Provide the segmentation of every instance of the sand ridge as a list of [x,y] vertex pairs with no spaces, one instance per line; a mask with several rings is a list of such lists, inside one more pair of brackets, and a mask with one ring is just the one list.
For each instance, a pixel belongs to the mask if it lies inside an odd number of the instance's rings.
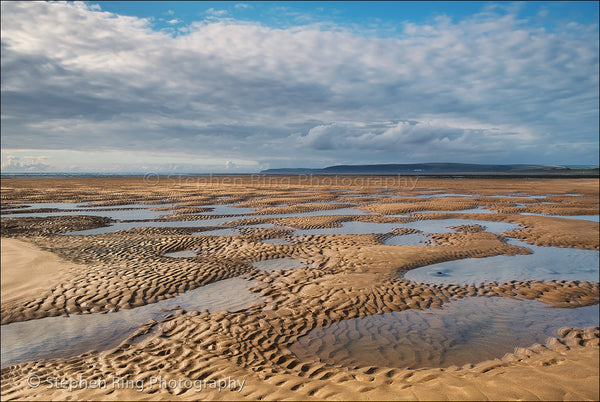
[[15,239],[2,238],[0,242],[2,255],[1,274],[2,278],[1,287],[2,296],[1,300],[2,305],[19,302],[24,299],[26,300],[36,296],[40,292],[47,291],[82,269],[82,267],[62,260],[52,253],[40,250],[28,242]]

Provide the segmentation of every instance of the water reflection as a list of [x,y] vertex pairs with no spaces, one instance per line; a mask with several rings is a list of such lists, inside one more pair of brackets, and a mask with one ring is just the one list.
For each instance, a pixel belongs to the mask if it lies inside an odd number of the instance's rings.
[[458,366],[501,357],[507,353],[512,353],[516,347],[527,347],[537,343],[544,343],[547,337],[556,336],[556,331],[563,326],[579,327],[598,326],[599,305],[570,309],[550,308],[537,301],[521,301],[505,298],[475,297],[454,301],[443,306],[443,310],[409,310],[337,322],[325,328],[315,328],[288,348],[302,361],[318,360],[331,364],[346,366],[372,366],[410,368]]
[[531,245],[512,239],[508,243],[532,249],[533,254],[508,256],[503,255],[484,258],[473,258],[449,261],[417,268],[409,271],[403,276],[407,279],[417,282],[435,284],[468,284],[489,283],[495,281],[500,283],[515,280],[573,280],[597,282],[599,277],[599,260],[600,252],[593,250],[583,250],[571,248],[543,247]]
[[177,306],[187,310],[198,310],[207,309],[211,311],[223,310],[234,311],[245,309],[261,300],[260,296],[248,290],[256,283],[235,277],[197,288],[175,297],[133,309],[122,309],[115,313],[72,315],[68,317],[51,317],[2,325],[1,338],[1,367],[23,361],[74,356],[92,350],[105,350],[117,346],[135,332],[140,325],[152,320],[161,320],[165,314],[163,310],[171,310]]

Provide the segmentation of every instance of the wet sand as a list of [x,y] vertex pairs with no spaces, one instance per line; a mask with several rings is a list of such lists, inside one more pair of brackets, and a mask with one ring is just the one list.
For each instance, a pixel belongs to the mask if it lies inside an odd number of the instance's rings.
[[[218,227],[144,227],[92,236],[70,236],[63,233],[111,224],[102,217],[64,216],[45,218],[20,218],[13,212],[2,217],[2,324],[68,314],[98,314],[141,307],[223,279],[238,277],[257,281],[253,290],[263,301],[243,311],[177,311],[151,328],[140,342],[129,340],[109,350],[65,358],[30,362],[2,368],[1,400],[19,399],[140,400],[177,399],[243,399],[247,400],[316,399],[341,400],[372,399],[396,400],[433,399],[473,400],[490,399],[598,400],[598,328],[564,329],[541,344],[530,345],[494,359],[441,368],[361,367],[296,357],[292,346],[311,331],[349,320],[394,312],[437,310],[458,300],[481,297],[535,300],[549,307],[571,308],[598,304],[599,282],[547,281],[516,281],[475,285],[419,285],[402,278],[402,273],[421,266],[460,259],[531,253],[524,247],[510,245],[505,238],[521,239],[530,244],[599,250],[597,222],[519,214],[524,212],[563,215],[598,215],[598,180],[583,179],[529,180],[421,179],[410,189],[400,181],[382,192],[389,178],[348,177],[333,183],[331,178],[270,178],[240,177],[162,181],[155,185],[139,178],[2,179],[3,209],[33,202],[89,202],[116,207],[138,202],[174,203],[173,213],[158,220],[197,220],[227,217],[226,226],[239,228],[240,234],[228,236],[202,235],[202,231]],[[446,233],[430,234],[431,243],[414,247],[386,245],[384,234],[294,236],[294,230],[337,228],[345,222],[401,223],[456,218],[519,224],[520,228],[503,233],[492,233],[467,225]],[[82,381],[73,390],[27,384],[30,375]],[[257,209],[251,218],[206,213],[205,206],[218,204]],[[302,216],[282,218],[271,215],[331,210],[332,206],[363,210],[365,215]],[[305,260],[307,266],[270,270],[255,269],[252,263],[282,258]],[[43,281],[36,275],[13,276],[20,268],[36,269],[36,255],[55,263]],[[225,379],[245,382],[220,391],[209,387]],[[430,189],[469,197],[414,198],[431,193]],[[171,388],[151,383],[158,378],[184,381]],[[195,249],[196,257],[174,258],[164,254]],[[459,213],[483,205],[495,214]],[[240,227],[249,223],[278,225],[271,227]],[[106,387],[91,387],[91,380],[106,381]],[[5,270],[18,280],[5,284]],[[131,380],[127,389],[113,379]],[[272,239],[285,239],[288,244],[263,242]],[[395,233],[415,233],[410,229],[398,229]],[[418,213],[405,218],[388,215]],[[192,381],[204,381],[201,391]]]

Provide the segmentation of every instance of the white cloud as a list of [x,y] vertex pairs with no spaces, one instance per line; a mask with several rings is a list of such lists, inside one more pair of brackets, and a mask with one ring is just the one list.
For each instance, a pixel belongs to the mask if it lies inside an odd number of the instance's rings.
[[351,123],[336,123],[314,126],[304,135],[296,133],[289,136],[290,142],[297,142],[303,146],[316,150],[348,150],[356,152],[365,152],[390,153],[396,155],[421,155],[426,158],[429,153],[439,155],[447,153],[449,157],[460,160],[469,158],[469,154],[475,151],[481,154],[492,154],[496,152],[502,152],[503,142],[509,141],[514,149],[518,147],[523,148],[531,147],[538,143],[538,139],[526,132],[522,133],[506,126],[490,127],[479,127],[455,121],[401,121],[373,123],[368,125]]
[[35,157],[29,156],[20,157],[11,155],[6,156],[6,161],[1,164],[2,170],[6,172],[33,172],[46,171],[51,166],[45,162],[48,158],[44,156],[39,156]]
[[[174,36],[152,30],[147,20],[93,10],[82,3],[2,2],[1,30],[2,52],[2,141],[5,148],[67,149],[164,150],[171,152],[210,152],[223,160],[239,160],[248,156],[276,168],[279,162],[302,157],[306,163],[351,163],[358,160],[392,162],[401,154],[408,158],[434,160],[492,158],[489,162],[594,162],[598,160],[598,31],[584,26],[551,32],[527,26],[511,9],[495,15],[493,10],[454,23],[442,17],[429,24],[406,24],[401,37],[378,38],[341,28],[311,25],[277,29],[231,19],[192,23],[185,34]],[[551,144],[572,143],[567,154]],[[223,16],[223,10],[208,9],[211,16]]]
[[302,136],[292,135],[291,139],[293,140],[297,139],[302,144],[318,150],[327,150],[345,147],[345,140],[348,136],[348,128],[338,124],[331,124],[327,125],[321,125],[311,128],[308,132],[306,136]]
[[208,15],[213,16],[220,17],[224,16],[228,14],[227,10],[217,9],[210,7],[205,13]]

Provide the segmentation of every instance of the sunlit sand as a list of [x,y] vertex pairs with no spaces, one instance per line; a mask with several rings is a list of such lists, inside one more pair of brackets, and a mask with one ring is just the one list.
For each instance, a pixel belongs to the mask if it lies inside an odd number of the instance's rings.
[[[375,179],[372,186],[350,176],[343,187],[315,178],[308,186],[295,177],[264,183],[241,175],[223,183],[190,182],[175,186],[168,181],[151,185],[138,178],[2,179],[2,399],[245,399],[355,400],[444,399],[598,399],[598,265],[598,222],[567,217],[597,215],[598,181],[593,179],[505,180],[422,178],[412,190],[400,184],[386,189]],[[67,388],[41,382],[50,377],[69,380]]]

